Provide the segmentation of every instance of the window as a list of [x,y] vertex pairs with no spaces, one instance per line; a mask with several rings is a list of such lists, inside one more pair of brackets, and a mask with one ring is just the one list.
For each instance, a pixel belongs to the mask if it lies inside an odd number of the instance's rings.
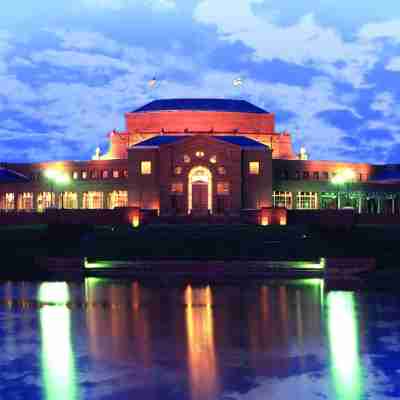
[[220,195],[229,195],[230,193],[230,186],[229,182],[218,182],[217,185],[217,194]]
[[10,192],[12,193],[5,193],[3,196],[1,207],[4,210],[13,210],[14,208],[14,197],[15,199],[14,193]]
[[308,180],[309,178],[309,171],[303,171],[303,178],[304,180]]
[[298,192],[297,197],[297,208],[300,209],[316,209],[317,207],[317,193],[315,192]]
[[94,191],[91,191],[83,193],[83,208],[86,209],[102,209],[103,207],[103,192]]
[[113,192],[109,194],[109,207],[110,209],[114,209],[116,207],[126,207],[128,204],[128,192],[123,190],[119,190],[121,191],[113,191]]
[[259,161],[250,161],[249,164],[249,174],[254,175],[259,175],[260,169],[260,165]]
[[82,179],[85,179],[83,180],[87,179],[87,171],[82,171],[81,174]]
[[330,179],[329,178],[329,173],[327,172],[323,172],[323,178],[326,180]]
[[359,175],[359,181],[363,181],[363,175],[361,172]]
[[152,168],[151,161],[141,161],[140,167],[141,175],[150,175],[152,172]]
[[211,162],[209,163],[215,164],[217,162],[217,158],[216,155],[212,155],[214,156],[211,156],[209,160]]
[[42,192],[37,194],[37,207],[38,211],[43,211],[47,208],[51,208],[52,206],[52,193],[50,192]]
[[221,166],[222,167],[218,167],[218,174],[222,175],[226,175],[226,171],[225,167]]
[[185,154],[183,157],[183,161],[186,163],[190,163],[191,161],[191,159],[189,155]]
[[112,173],[113,178],[117,178],[116,179],[120,177],[120,175],[119,170],[113,170]]
[[72,176],[74,180],[78,180],[79,176],[78,172],[77,171],[73,171],[73,172]]
[[178,166],[176,167],[175,167],[174,171],[175,175],[180,175],[182,172],[182,167]]
[[203,151],[198,151],[195,153],[196,157],[201,158],[203,158],[205,154],[204,153]]
[[34,208],[33,205],[33,193],[31,192],[25,192],[18,195],[18,209],[23,210],[31,210]]
[[98,175],[97,170],[92,170],[90,173],[91,180],[92,179],[97,179],[98,177]]
[[274,191],[273,194],[273,207],[284,207],[288,209],[292,209],[292,193],[290,192]]
[[176,182],[171,184],[171,188],[170,189],[171,193],[175,193],[175,194],[179,193],[183,193],[183,183],[179,182]]
[[102,173],[102,179],[108,179],[109,177],[109,171],[107,170],[103,170]]
[[63,208],[68,209],[77,209],[78,207],[78,200],[77,193],[71,192],[65,192],[61,195],[63,196],[62,203]]
[[128,169],[124,169],[123,172],[123,176],[124,178],[128,178]]
[[301,172],[297,171],[295,173],[295,179],[298,180],[300,179],[300,173]]
[[314,171],[313,174],[313,179],[315,180],[319,180],[319,172],[318,171]]

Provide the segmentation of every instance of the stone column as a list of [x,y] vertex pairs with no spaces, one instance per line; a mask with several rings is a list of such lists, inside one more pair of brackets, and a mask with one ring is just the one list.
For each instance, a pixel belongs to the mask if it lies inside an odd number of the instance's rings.
[[361,195],[360,196],[358,200],[358,213],[361,214],[362,214],[362,201],[363,199]]
[[292,194],[292,207],[293,209],[297,209],[297,193],[299,192],[291,192]]
[[391,198],[392,202],[392,215],[395,215],[395,198],[393,194],[392,196],[392,200]]

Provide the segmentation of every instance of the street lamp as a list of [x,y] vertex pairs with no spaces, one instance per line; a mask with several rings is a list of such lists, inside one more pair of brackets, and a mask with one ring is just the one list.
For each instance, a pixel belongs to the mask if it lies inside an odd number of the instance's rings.
[[337,207],[339,210],[340,206],[340,187],[344,185],[346,189],[346,193],[347,203],[349,203],[349,184],[353,181],[355,177],[355,173],[353,170],[349,169],[343,169],[345,170],[338,171],[335,176],[331,179],[331,183],[336,186],[338,187],[337,194],[338,199],[337,203]]
[[[55,187],[69,184],[71,181],[71,177],[70,179],[69,175],[64,172],[59,170],[50,169],[45,171],[45,176],[49,181],[51,185],[51,189],[52,195],[54,192],[54,204],[52,200],[52,208],[56,208],[56,196]],[[64,208],[63,195],[62,197],[62,201],[61,208]]]

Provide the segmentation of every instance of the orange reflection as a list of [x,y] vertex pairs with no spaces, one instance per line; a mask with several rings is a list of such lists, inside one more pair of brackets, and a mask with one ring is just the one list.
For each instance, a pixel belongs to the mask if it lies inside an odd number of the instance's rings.
[[96,278],[87,278],[86,283],[86,298],[88,305],[86,309],[86,313],[89,337],[89,345],[91,353],[98,359],[112,359],[118,361],[133,358],[147,366],[151,365],[151,357],[149,320],[147,310],[140,306],[140,287],[136,281],[131,286],[108,283]]
[[212,304],[212,293],[210,287],[194,289],[189,285],[185,291],[186,313],[186,326],[188,353],[188,365],[191,395],[192,399],[198,399],[205,400],[215,398],[218,389],[217,376],[216,356],[215,352],[213,319]]

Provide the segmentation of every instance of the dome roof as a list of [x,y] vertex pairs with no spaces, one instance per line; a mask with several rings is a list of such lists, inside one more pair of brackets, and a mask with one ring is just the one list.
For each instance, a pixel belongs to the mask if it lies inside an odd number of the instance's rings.
[[187,99],[171,99],[155,100],[133,111],[134,113],[143,112],[174,111],[181,111],[185,110],[196,111],[236,112],[247,113],[268,114],[268,112],[244,100],[226,99],[217,99],[195,98],[191,99],[185,98]]

